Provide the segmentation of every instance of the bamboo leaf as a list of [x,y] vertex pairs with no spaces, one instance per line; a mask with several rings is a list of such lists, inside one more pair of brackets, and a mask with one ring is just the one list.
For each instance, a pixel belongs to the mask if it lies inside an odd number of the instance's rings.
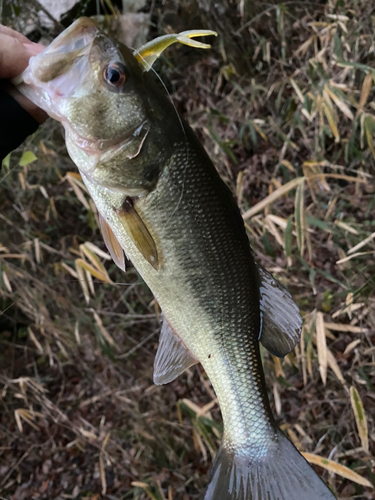
[[252,124],[254,128],[262,138],[263,140],[267,142],[268,141],[267,137],[263,131],[255,122],[256,121],[252,121]]
[[197,418],[193,424],[196,429],[197,430],[204,441],[211,454],[211,457],[214,458],[217,450],[215,445],[210,435],[205,424],[204,423],[201,418]]
[[316,35],[313,35],[308,39],[294,52],[294,56],[299,57],[297,56],[301,56],[304,57],[306,54],[312,42],[316,39]]
[[304,209],[304,180],[297,187],[296,191],[295,204],[295,218],[297,237],[297,243],[300,254],[302,257],[304,250],[305,235],[306,225]]
[[338,364],[334,356],[328,348],[327,350],[327,359],[328,365],[342,384],[345,385],[345,380],[340,369]]
[[286,257],[290,257],[292,252],[292,241],[293,221],[293,215],[292,215],[288,217],[284,237],[284,243],[285,253]]
[[304,177],[299,177],[290,181],[286,184],[281,186],[268,196],[253,207],[246,211],[243,215],[244,220],[245,220],[253,216],[259,212],[279,198],[284,195],[304,181]]
[[365,77],[363,82],[361,91],[360,100],[357,108],[357,112],[356,116],[358,116],[362,110],[366,103],[373,83],[373,75],[370,71]]
[[78,199],[86,209],[86,210],[90,210],[89,204],[88,203],[81,189],[76,182],[75,182],[69,177],[67,177],[68,181],[72,188]]
[[81,259],[77,259],[75,262],[75,265],[78,277],[79,282],[84,294],[85,300],[87,304],[90,302],[90,297],[87,282],[86,280],[84,271],[77,261],[82,260],[83,263],[84,261]]
[[367,126],[366,128],[366,139],[370,150],[374,158],[375,158],[375,150],[373,144],[373,140],[371,132]]
[[111,260],[111,256],[106,252],[102,250],[94,244],[88,241],[84,243],[84,246],[89,250],[90,250],[96,254],[100,257],[104,258],[106,260]]
[[341,265],[339,264],[343,264],[354,258],[365,255],[373,254],[373,251],[370,251],[366,252],[361,252],[355,253],[349,256],[344,257],[337,261],[336,264]]
[[68,180],[69,180],[69,176],[71,178],[73,178],[81,184],[81,187],[85,187],[84,186],[82,179],[82,178],[79,172],[68,171],[65,178]]
[[279,392],[278,385],[277,383],[274,383],[273,387],[273,391],[275,404],[275,409],[278,416],[282,415],[281,414],[281,408],[282,410],[280,394]]
[[103,324],[100,317],[94,309],[90,310],[92,311],[95,321],[102,335],[107,342],[114,347],[117,347],[115,342],[106,329]]
[[326,383],[327,370],[328,360],[327,350],[325,329],[323,315],[321,312],[317,312],[316,317],[316,335],[318,355],[319,365],[319,369],[324,386]]
[[30,338],[34,343],[39,353],[42,354],[44,353],[42,345],[40,343],[36,337],[31,327],[28,327],[27,330]]
[[323,109],[327,119],[336,142],[340,142],[340,137],[335,119],[333,115],[332,111],[329,106],[325,103],[323,103]]
[[344,222],[339,220],[335,220],[334,223],[339,227],[340,227],[346,231],[351,232],[349,233],[357,235],[359,234],[357,230],[354,228],[353,228],[348,224]]
[[99,464],[100,476],[102,487],[102,495],[106,495],[107,489],[107,485],[105,471],[103,459],[101,454],[99,457]]
[[346,103],[341,99],[330,89],[328,85],[326,85],[325,89],[338,108],[342,111],[342,113],[350,119],[353,120],[354,117],[353,114]]
[[356,388],[353,385],[350,389],[350,393],[351,403],[356,422],[357,427],[363,450],[367,452],[369,451],[368,432],[367,420],[366,416],[360,396]]
[[7,274],[4,270],[2,273],[3,282],[5,287],[9,293],[13,293],[13,290]]
[[76,279],[78,280],[79,278],[77,272],[75,271],[65,263],[63,262],[62,262],[58,265],[66,271],[72,276]]
[[304,97],[301,90],[300,89],[297,84],[292,77],[291,79],[290,77],[290,81],[301,103],[304,104]]
[[94,267],[98,270],[101,275],[105,277],[105,280],[102,281],[111,282],[111,279],[110,279],[106,270],[102,263],[100,261],[98,257],[86,244],[82,244],[81,246],[80,244],[80,250],[81,248],[83,254],[90,260]]
[[33,162],[37,160],[37,158],[33,152],[31,151],[25,151],[22,155],[20,160],[19,162],[19,166],[24,166],[28,165]]
[[346,346],[345,350],[343,354],[345,355],[349,353],[357,347],[361,342],[361,340],[360,339],[356,339]]
[[106,271],[104,273],[94,268],[94,266],[93,266],[82,259],[76,259],[75,263],[76,265],[77,272],[78,272],[78,268],[81,268],[88,272],[94,277],[104,282],[111,283],[112,283]]
[[343,465],[336,462],[314,454],[304,452],[302,454],[307,461],[311,463],[322,467],[327,470],[340,476],[350,480],[361,485],[373,488],[373,485],[369,481],[353,471],[349,468]]
[[327,86],[325,86],[323,90],[323,99],[326,104],[330,109],[333,113],[333,104],[330,96],[328,92],[327,91]]
[[374,232],[362,241],[349,250],[347,253],[350,255],[354,253],[358,250],[372,241],[375,237],[375,232]]
[[2,166],[7,167],[5,168],[9,168],[10,162],[10,158],[11,154],[9,153],[2,161]]
[[23,428],[22,423],[19,412],[20,410],[18,409],[14,411],[14,413],[17,425],[18,428],[20,433],[23,433]]
[[95,290],[92,275],[87,271],[85,271],[85,274],[89,289],[89,290],[94,298],[95,295]]
[[282,164],[292,172],[293,172],[294,174],[295,170],[293,166],[289,161],[284,159],[284,160],[281,161],[281,165]]
[[360,146],[362,150],[364,147],[364,135],[365,129],[364,124],[365,118],[365,114],[362,114],[360,117],[360,126],[361,130],[360,135]]
[[364,129],[366,137],[366,140],[373,157],[375,157],[375,151],[373,143],[373,133],[374,125],[373,118],[369,115],[365,115],[365,118],[363,124]]
[[146,483],[141,482],[137,481],[135,481],[131,483],[133,487],[134,486],[143,489],[147,495],[148,495],[151,500],[160,500],[148,489],[149,487],[150,486]]
[[194,447],[197,452],[201,452],[203,460],[205,463],[207,460],[207,452],[199,432],[193,427],[193,439]]

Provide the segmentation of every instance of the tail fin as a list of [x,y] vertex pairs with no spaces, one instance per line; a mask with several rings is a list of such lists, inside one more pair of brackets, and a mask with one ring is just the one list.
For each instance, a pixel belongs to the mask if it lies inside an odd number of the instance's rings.
[[328,488],[284,434],[279,429],[276,438],[271,448],[264,457],[254,459],[251,456],[237,455],[222,445],[216,457],[211,473],[210,481],[203,500],[335,500],[334,496]]

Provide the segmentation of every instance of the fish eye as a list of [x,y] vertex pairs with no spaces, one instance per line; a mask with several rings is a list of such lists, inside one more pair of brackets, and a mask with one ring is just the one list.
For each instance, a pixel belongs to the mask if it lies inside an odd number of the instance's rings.
[[120,63],[111,63],[104,69],[103,73],[104,81],[112,87],[119,88],[123,86],[126,80],[125,67]]

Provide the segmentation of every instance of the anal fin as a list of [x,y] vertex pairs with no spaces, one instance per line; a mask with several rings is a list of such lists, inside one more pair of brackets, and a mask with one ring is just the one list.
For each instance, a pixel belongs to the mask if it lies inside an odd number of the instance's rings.
[[187,349],[180,339],[174,332],[164,317],[163,320],[159,343],[154,363],[154,373],[153,380],[156,385],[161,385],[166,384],[174,380],[188,368],[198,362],[197,358]]
[[301,336],[302,323],[302,319],[299,312],[299,308],[286,288],[274,278],[272,274],[256,263],[260,278],[260,308],[262,315],[262,328],[260,341],[264,347],[277,357],[284,357],[287,353],[291,352],[299,341]]
[[104,241],[109,252],[113,260],[117,266],[125,272],[125,260],[124,251],[122,247],[115,236],[112,230],[104,218],[99,213],[99,219],[100,227],[103,237]]

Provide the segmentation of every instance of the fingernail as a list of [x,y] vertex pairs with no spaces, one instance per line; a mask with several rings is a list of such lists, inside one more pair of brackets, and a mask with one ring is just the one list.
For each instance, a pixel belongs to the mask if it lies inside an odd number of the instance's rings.
[[29,42],[31,43],[25,43],[23,44],[27,51],[31,56],[36,55],[42,52],[45,48],[46,47],[40,44]]

